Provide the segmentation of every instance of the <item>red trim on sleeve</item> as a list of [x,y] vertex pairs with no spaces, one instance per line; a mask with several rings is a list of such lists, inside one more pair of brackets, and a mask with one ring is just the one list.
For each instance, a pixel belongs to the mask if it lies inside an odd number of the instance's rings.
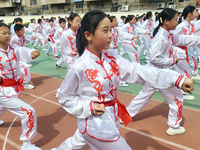
[[175,84],[175,85],[178,89],[179,87],[180,82],[184,76],[182,75],[180,75],[177,80]]
[[95,115],[93,107],[93,101],[91,101],[90,104],[90,110],[92,115]]

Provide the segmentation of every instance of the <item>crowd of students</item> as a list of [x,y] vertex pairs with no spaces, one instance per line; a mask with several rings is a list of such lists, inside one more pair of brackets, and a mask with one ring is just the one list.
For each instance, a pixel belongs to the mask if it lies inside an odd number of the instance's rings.
[[[68,138],[57,148],[53,148],[54,150],[75,149],[79,149],[87,144],[93,149],[120,149],[131,149],[119,132],[120,121],[126,125],[130,122],[135,115],[147,104],[156,90],[160,91],[169,104],[169,108],[168,123],[169,127],[166,132],[169,135],[184,134],[185,128],[180,126],[182,116],[183,100],[193,100],[196,98],[188,93],[193,89],[192,78],[196,80],[200,79],[198,71],[200,52],[200,23],[198,11],[194,6],[188,6],[180,13],[173,9],[167,8],[160,13],[156,12],[154,18],[150,11],[140,16],[135,15],[121,16],[120,21],[114,16],[107,15],[103,12],[97,10],[86,13],[82,19],[78,14],[72,13],[69,17],[63,18],[58,17],[58,21],[53,17],[47,20],[43,16],[37,20],[33,18],[27,29],[24,27],[22,18],[16,18],[10,29],[8,25],[0,23],[0,59],[2,65],[0,83],[0,117],[7,109],[21,118],[23,132],[19,139],[23,141],[21,148],[23,150],[39,150],[39,148],[29,142],[36,134],[37,121],[35,112],[33,108],[18,98],[20,92],[23,88],[30,89],[36,88],[30,84],[31,76],[29,67],[31,67],[30,61],[41,55],[37,49],[39,43],[42,43],[42,49],[45,50],[45,55],[49,57],[50,52],[53,51],[53,55],[55,59],[59,59],[55,66],[59,69],[64,61],[68,72],[63,82],[57,92],[58,100],[62,107],[69,113],[78,118],[78,128],[73,137]],[[135,97],[127,108],[117,99],[117,93],[119,86],[127,86],[127,83],[136,83],[144,85],[139,95]],[[146,55],[147,65],[140,65],[140,55]],[[27,40],[33,45],[33,49],[25,48]],[[126,52],[130,58],[130,61],[122,57]],[[63,54],[60,58],[58,56],[58,50]],[[24,75],[22,82],[21,75]],[[0,125],[5,122],[0,121]],[[29,123],[31,127],[25,125]]]

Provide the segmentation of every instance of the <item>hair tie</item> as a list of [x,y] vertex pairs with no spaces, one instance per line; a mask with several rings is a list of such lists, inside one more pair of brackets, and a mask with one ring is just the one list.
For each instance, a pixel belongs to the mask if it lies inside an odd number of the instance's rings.
[[160,22],[163,23],[162,18],[161,16],[160,18]]

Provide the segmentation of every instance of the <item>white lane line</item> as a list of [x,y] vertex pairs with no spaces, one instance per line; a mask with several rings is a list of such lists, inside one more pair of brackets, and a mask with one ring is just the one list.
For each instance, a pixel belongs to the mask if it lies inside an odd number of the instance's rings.
[[159,141],[172,146],[183,149],[184,150],[195,150],[193,149],[182,145],[169,141],[163,139],[149,134],[139,131],[138,131],[134,129],[129,127],[125,127],[124,125],[120,125],[121,128],[128,130],[132,132],[134,132],[143,136],[153,139],[157,141]]
[[[8,139],[8,136],[12,126],[15,121],[18,117],[16,117],[12,122],[10,125],[8,130],[6,134],[3,146],[3,150],[5,150],[6,144],[6,143],[9,141],[7,140],[12,141]],[[45,94],[40,97],[36,96],[38,97],[28,105],[30,105],[35,102],[39,99],[40,99],[45,96],[58,90],[54,90],[50,92]],[[9,144],[10,144],[10,143],[9,142]],[[17,148],[17,147],[16,146],[16,148]]]
[[[188,109],[194,111],[200,112],[200,110],[190,108],[186,107],[184,107],[184,109]],[[137,96],[138,95],[134,95],[129,93],[122,92],[118,91],[118,93],[121,92],[120,93],[129,95],[133,96]],[[167,102],[159,101],[160,100],[151,99],[151,100],[162,103],[166,103],[167,105]]]
[[[7,139],[7,143],[8,143],[19,150],[21,149],[21,146],[18,144],[9,139]],[[5,140],[5,136],[1,134],[0,135],[0,139]]]

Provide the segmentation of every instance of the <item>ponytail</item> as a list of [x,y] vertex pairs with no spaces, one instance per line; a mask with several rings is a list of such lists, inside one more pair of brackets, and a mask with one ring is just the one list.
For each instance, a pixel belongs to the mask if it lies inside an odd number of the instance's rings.
[[178,23],[181,23],[182,22],[182,18],[186,19],[188,14],[191,13],[195,12],[193,11],[196,10],[196,7],[190,5],[186,7],[185,7],[182,13],[182,15],[179,19]]
[[165,20],[169,20],[169,21],[174,18],[175,14],[179,13],[175,10],[171,8],[165,8],[161,13],[160,12],[158,16],[159,24],[154,30],[153,33],[153,37],[156,35],[161,25],[162,27],[163,25]]

